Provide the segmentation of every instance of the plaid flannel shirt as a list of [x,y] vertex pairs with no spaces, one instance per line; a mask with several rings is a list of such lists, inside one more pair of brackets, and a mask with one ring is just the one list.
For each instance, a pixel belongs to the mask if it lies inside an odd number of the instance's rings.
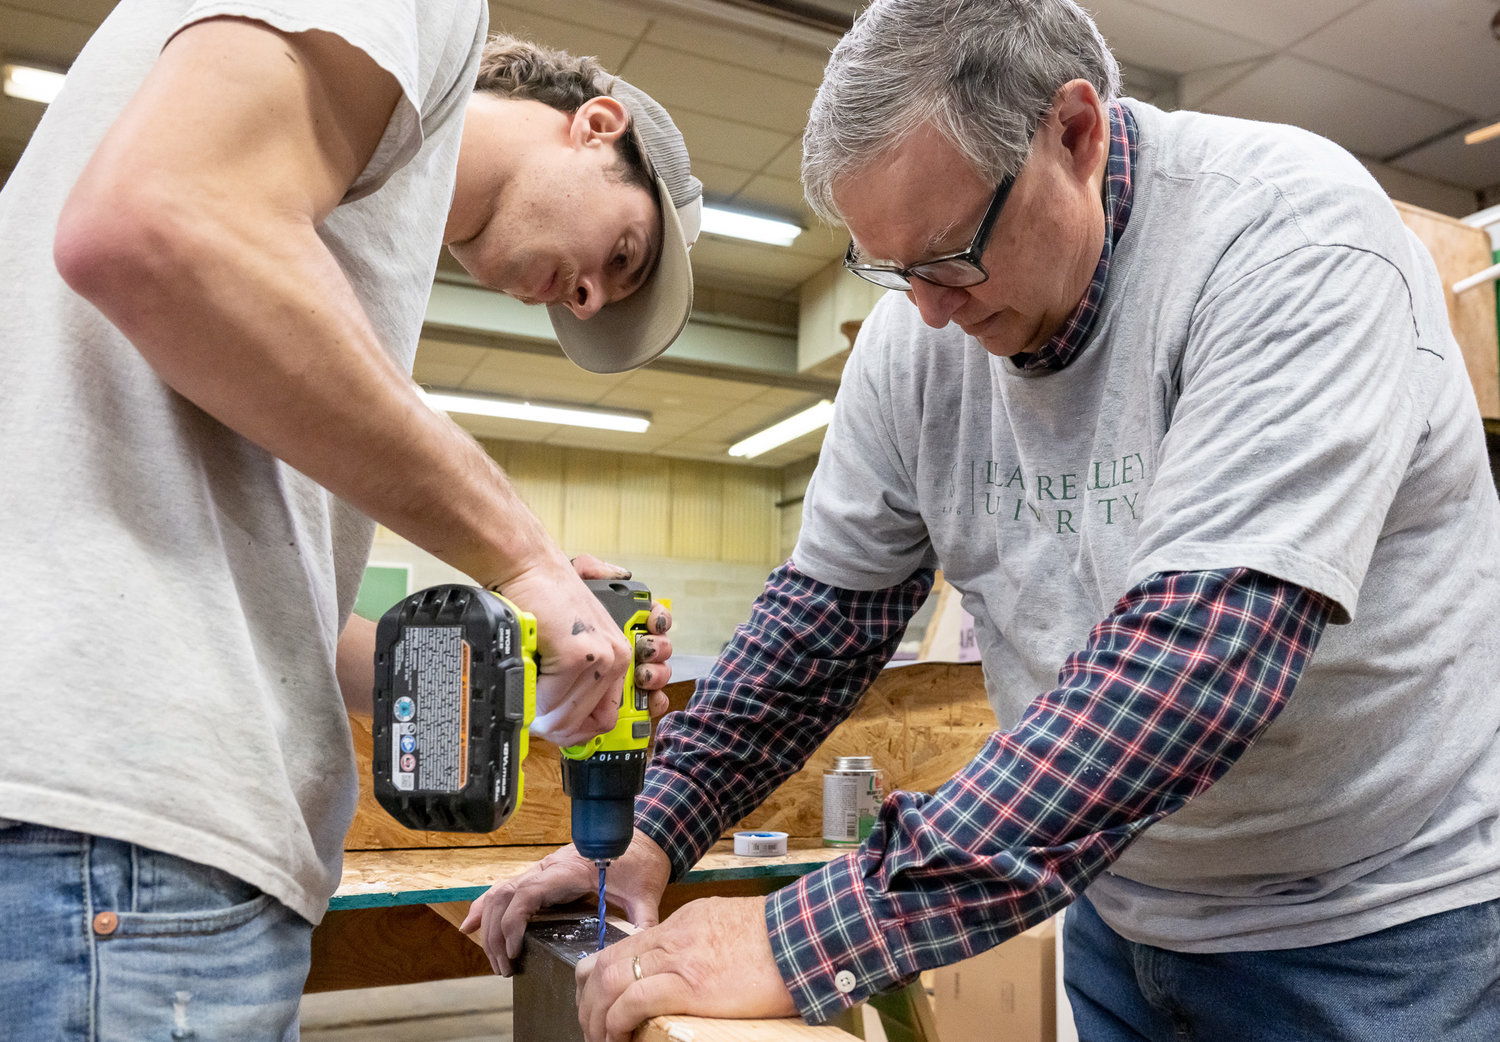
[[[967,958],[1047,918],[1068,904],[1146,828],[1206,788],[1232,765],[1286,702],[1331,615],[1331,603],[1322,596],[1253,571],[1233,570],[1156,575],[1129,592],[1063,667],[1057,687],[1034,700],[1016,728],[993,734],[977,757],[934,794],[892,792],[871,835],[861,848],[767,898],[766,922],[774,957],[800,1011],[810,1022],[914,978],[921,970]],[[637,825],[668,854],[677,879],[731,826],[806,762],[893,654],[908,622],[932,588],[930,570],[882,591],[850,591],[819,583],[788,564],[779,569],[686,711],[665,719],[637,809]],[[1098,314],[1113,248],[1129,217],[1136,128],[1127,110],[1114,102],[1104,195],[1109,230],[1093,282],[1062,330],[1033,355],[1013,360],[1029,371],[1061,370],[1081,352]]]
[[[993,734],[975,759],[935,793],[889,793],[872,833],[861,848],[767,898],[768,936],[781,973],[804,1017],[816,1023],[845,1006],[908,982],[922,970],[969,957],[1055,914],[1076,897],[1146,827],[1178,808],[1226,772],[1285,704],[1330,617],[1331,601],[1301,588],[1246,569],[1156,575],[1128,593],[1061,670],[1057,687],[1035,699],[1014,729]],[[933,582],[930,570],[879,592],[842,590],[804,576],[789,563],[779,569],[686,711],[665,718],[637,810],[637,825],[668,854],[677,879],[730,827],[805,763],[882,668]]]

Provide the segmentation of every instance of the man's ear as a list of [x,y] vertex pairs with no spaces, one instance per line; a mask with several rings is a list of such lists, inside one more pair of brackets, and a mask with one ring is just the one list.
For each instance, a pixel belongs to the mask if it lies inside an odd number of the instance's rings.
[[623,103],[613,97],[601,96],[589,99],[573,113],[570,134],[575,144],[584,145],[595,143],[612,145],[627,131],[629,124],[629,114]]
[[1060,143],[1069,155],[1075,173],[1085,177],[1091,176],[1108,152],[1110,131],[1108,118],[1103,105],[1093,85],[1085,79],[1075,79],[1063,85],[1054,96],[1053,111],[1061,126]]

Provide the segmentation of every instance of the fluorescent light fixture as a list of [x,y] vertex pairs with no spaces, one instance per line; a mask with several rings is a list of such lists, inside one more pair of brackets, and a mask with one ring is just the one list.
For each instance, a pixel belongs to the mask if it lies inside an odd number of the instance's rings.
[[798,225],[784,221],[705,205],[702,210],[701,230],[706,233],[758,242],[778,246],[790,246],[803,230]]
[[728,454],[735,457],[754,458],[794,439],[824,427],[829,423],[833,410],[833,402],[825,398],[813,406],[740,441],[729,448]]
[[565,406],[450,392],[431,392],[418,388],[429,407],[445,412],[493,417],[559,425],[576,426],[629,433],[643,433],[648,430],[651,420],[650,415],[613,412],[581,406]]
[[65,79],[65,73],[27,65],[5,63],[3,67],[3,90],[6,95],[21,99],[50,104],[61,90]]
[[1477,144],[1500,137],[1500,122],[1496,122],[1489,125],[1467,133],[1464,139],[1465,143],[1470,145]]

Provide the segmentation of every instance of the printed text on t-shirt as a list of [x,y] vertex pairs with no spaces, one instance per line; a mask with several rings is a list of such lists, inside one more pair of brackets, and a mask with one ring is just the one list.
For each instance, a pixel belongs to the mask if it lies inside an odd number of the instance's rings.
[[1144,460],[1140,452],[1124,456],[1089,462],[1083,470],[1056,473],[1026,472],[1020,464],[991,460],[970,460],[963,475],[958,461],[950,467],[945,514],[1002,516],[1014,522],[1036,525],[1057,534],[1075,533],[1087,516],[1106,526],[1139,521],[1140,495],[1147,485]]

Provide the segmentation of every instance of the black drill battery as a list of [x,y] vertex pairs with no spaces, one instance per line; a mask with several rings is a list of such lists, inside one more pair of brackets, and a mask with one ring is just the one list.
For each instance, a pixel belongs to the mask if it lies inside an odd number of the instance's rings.
[[528,728],[535,713],[536,620],[499,595],[473,586],[451,584],[431,587],[408,596],[387,611],[378,623],[376,637],[373,738],[374,792],[381,806],[407,828],[430,831],[489,832],[499,827],[521,803],[524,785],[523,763],[529,742]]

